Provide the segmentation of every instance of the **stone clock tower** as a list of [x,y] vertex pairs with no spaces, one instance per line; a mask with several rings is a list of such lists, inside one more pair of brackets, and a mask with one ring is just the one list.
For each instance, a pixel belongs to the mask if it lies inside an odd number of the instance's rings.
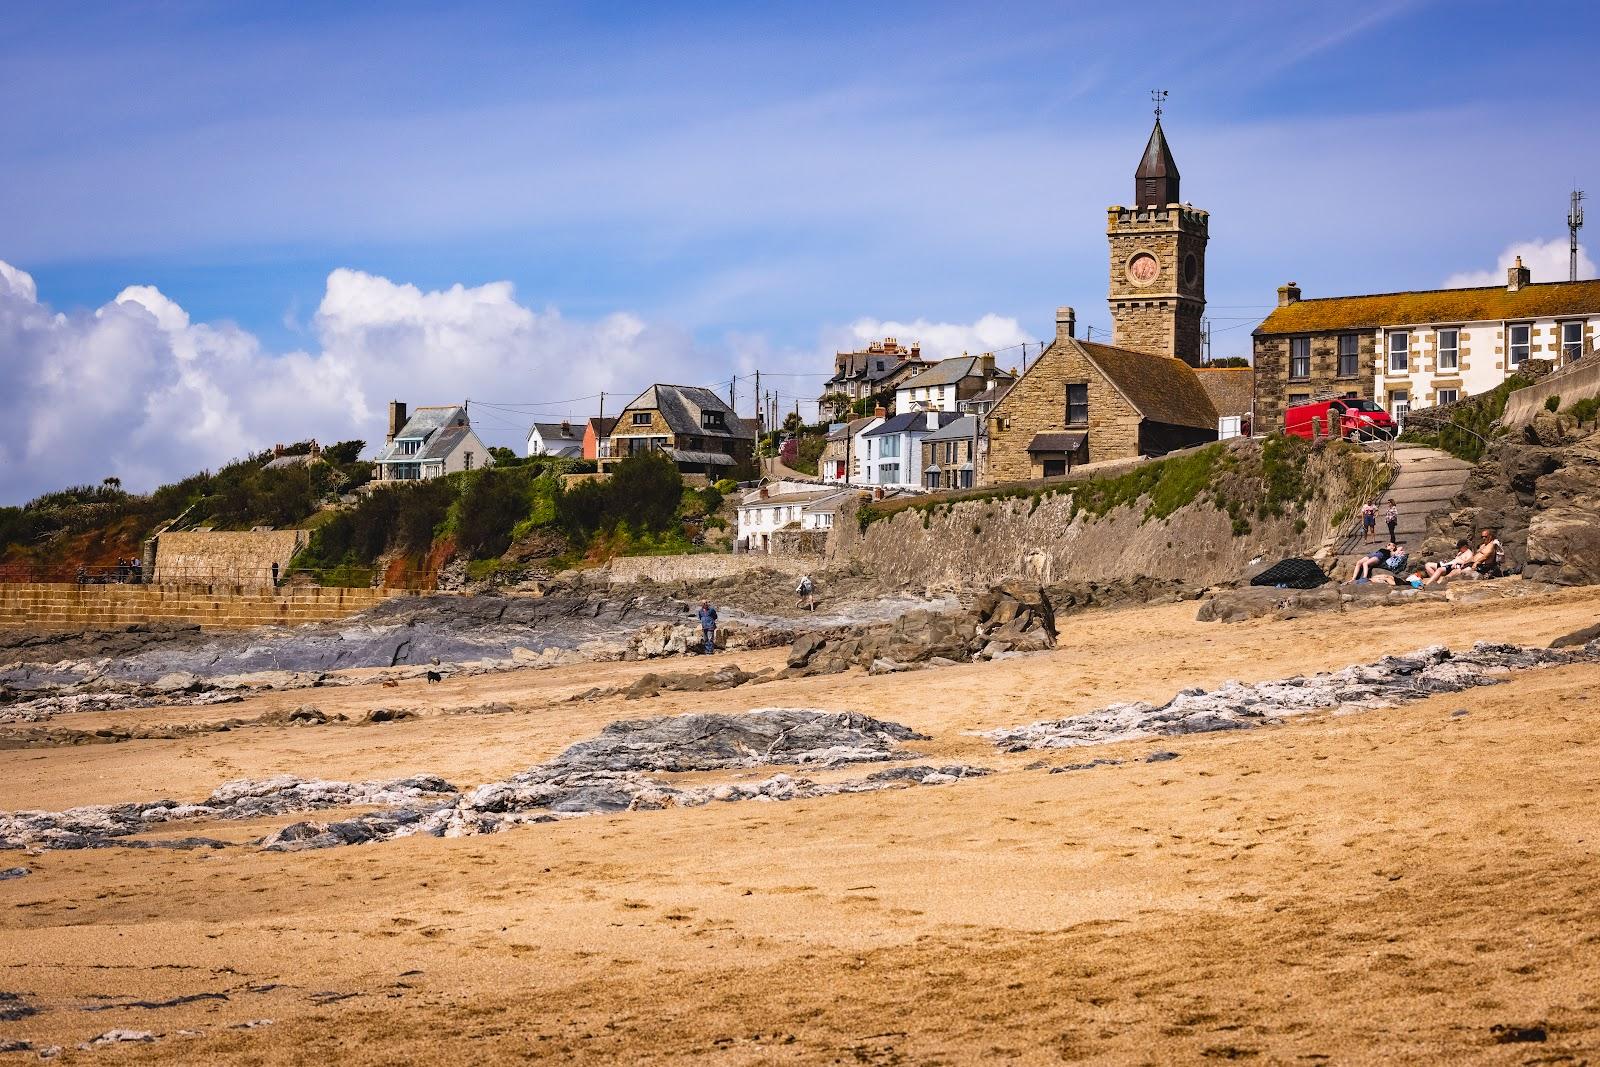
[[1113,346],[1176,357],[1197,366],[1202,358],[1201,321],[1205,304],[1205,252],[1208,239],[1208,213],[1180,202],[1178,171],[1160,125],[1158,109],[1156,122],[1135,177],[1134,207],[1113,206],[1108,209],[1108,237],[1110,249],[1110,282],[1109,303],[1113,326]]

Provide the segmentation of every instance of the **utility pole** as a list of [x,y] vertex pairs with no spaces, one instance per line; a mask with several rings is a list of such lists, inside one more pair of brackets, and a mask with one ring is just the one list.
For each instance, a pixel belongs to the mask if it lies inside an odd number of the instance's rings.
[[602,456],[602,447],[610,436],[603,433],[605,392],[601,391],[599,395],[599,412],[596,424],[596,452],[597,470],[599,460]]
[[1568,220],[1569,232],[1569,281],[1578,281],[1578,262],[1579,254],[1578,233],[1584,222],[1582,204],[1584,193],[1580,190],[1574,190],[1571,194]]
[[736,375],[730,379],[729,388],[729,403],[730,409],[734,409],[736,414],[735,399],[735,386],[737,377]]
[[758,436],[760,435],[762,418],[761,411],[762,394],[760,384],[760,370],[756,369],[754,379],[754,395],[756,406],[756,417]]

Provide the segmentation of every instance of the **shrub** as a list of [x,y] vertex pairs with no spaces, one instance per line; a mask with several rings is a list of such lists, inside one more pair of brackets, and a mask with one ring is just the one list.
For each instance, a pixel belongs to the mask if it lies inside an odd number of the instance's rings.
[[1551,413],[1557,413],[1560,409],[1560,395],[1551,395],[1546,400],[1544,404],[1545,410]]

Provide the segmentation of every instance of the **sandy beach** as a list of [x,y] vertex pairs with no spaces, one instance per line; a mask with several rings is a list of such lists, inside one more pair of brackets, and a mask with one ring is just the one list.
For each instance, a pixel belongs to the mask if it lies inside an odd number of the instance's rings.
[[[1071,617],[1054,652],[901,674],[787,679],[718,692],[564,702],[572,694],[664,668],[662,663],[585,664],[447,680],[259,694],[238,705],[75,714],[73,728],[245,717],[304,704],[357,717],[375,705],[417,708],[419,719],[365,726],[255,727],[168,740],[0,751],[0,810],[203,797],[225,780],[279,773],[358,780],[436,773],[464,787],[516,774],[618,719],[779,706],[866,712],[930,736],[904,745],[927,758],[992,768],[990,777],[882,792],[602,815],[460,839],[418,837],[313,852],[267,853],[244,844],[298,817],[166,827],[156,835],[204,834],[241,846],[189,851],[121,848],[0,854],[31,873],[0,883],[1,1040],[63,1046],[62,1061],[366,1064],[523,1061],[768,1063],[1189,1062],[1238,1059],[1261,1063],[1586,1063],[1600,1055],[1600,852],[1597,666],[1576,665],[1518,672],[1499,684],[1383,709],[1305,716],[1269,728],[1008,754],[974,732],[1085,712],[1119,700],[1166,700],[1180,689],[1330,670],[1440,643],[1462,651],[1479,639],[1538,645],[1595,620],[1596,594],[1579,589],[1534,598],[1225,625],[1196,623],[1192,602]],[[84,1051],[76,1047],[117,1028],[157,1038]],[[782,666],[782,649],[728,655],[746,670]],[[764,768],[681,776],[690,780],[764,778]],[[1062,774],[1049,768],[1094,759],[1121,761]],[[510,710],[452,715],[499,701]]]

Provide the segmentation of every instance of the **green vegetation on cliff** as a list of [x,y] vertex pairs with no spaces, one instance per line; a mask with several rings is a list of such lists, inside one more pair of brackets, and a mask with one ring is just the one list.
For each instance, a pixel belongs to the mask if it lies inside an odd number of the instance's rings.
[[1499,424],[1511,393],[1533,383],[1534,378],[1518,372],[1491,390],[1467,398],[1441,409],[1424,409],[1411,413],[1401,440],[1438,448],[1464,460],[1475,463],[1481,460],[1491,440],[1505,431]]
[[1143,505],[1141,521],[1164,519],[1191,503],[1207,502],[1231,515],[1235,536],[1249,533],[1251,519],[1280,518],[1300,510],[1323,490],[1306,479],[1305,466],[1313,448],[1336,450],[1344,457],[1346,477],[1353,483],[1362,460],[1357,449],[1340,441],[1314,444],[1301,438],[1276,435],[1265,440],[1259,448],[1235,447],[1219,443],[1145,463],[1119,474],[1045,483],[1026,483],[989,489],[870,503],[858,508],[857,517],[861,528],[904,511],[922,512],[925,525],[933,515],[948,514],[957,503],[1028,500],[1034,510],[1046,499],[1063,495],[1069,499],[1071,517],[1101,518],[1120,508]]

